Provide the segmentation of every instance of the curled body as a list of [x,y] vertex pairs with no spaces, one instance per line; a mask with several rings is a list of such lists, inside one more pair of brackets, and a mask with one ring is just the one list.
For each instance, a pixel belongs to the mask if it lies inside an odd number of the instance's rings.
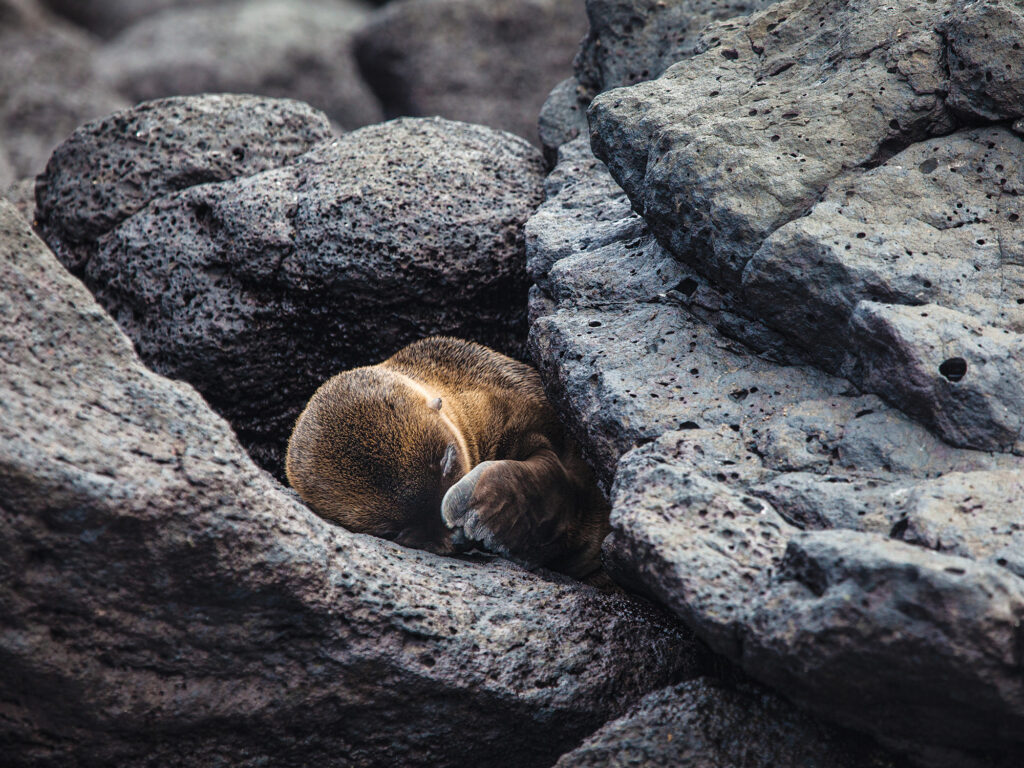
[[289,442],[286,467],[289,482],[316,513],[353,531],[389,538],[402,544],[447,555],[475,545],[530,565],[541,565],[579,577],[598,569],[600,545],[608,530],[608,506],[589,469],[560,425],[535,369],[479,344],[446,337],[432,337],[411,344],[379,364],[342,372],[319,387],[298,419]]

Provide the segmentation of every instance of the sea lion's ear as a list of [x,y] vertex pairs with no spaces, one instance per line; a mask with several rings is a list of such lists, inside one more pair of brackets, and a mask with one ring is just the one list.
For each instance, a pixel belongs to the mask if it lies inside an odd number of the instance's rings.
[[440,411],[442,407],[442,398],[438,397],[428,401],[428,407],[436,411]]
[[446,477],[450,476],[456,471],[458,463],[458,453],[455,444],[449,444],[441,462],[442,475]]

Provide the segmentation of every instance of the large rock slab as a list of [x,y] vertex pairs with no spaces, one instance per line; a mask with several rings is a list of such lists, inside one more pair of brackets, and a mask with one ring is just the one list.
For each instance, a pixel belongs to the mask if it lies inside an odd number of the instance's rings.
[[[617,580],[669,606],[717,651],[820,716],[869,733],[912,755],[921,766],[1012,765],[1022,755],[1011,725],[1020,717],[1020,676],[1013,668],[1013,627],[1020,623],[1019,511],[1024,495],[1017,482],[1023,460],[1011,453],[957,449],[875,395],[865,395],[852,382],[808,364],[807,351],[747,314],[741,299],[662,248],[583,139],[564,145],[546,187],[548,199],[527,224],[528,264],[533,278],[531,346],[549,393],[606,485],[614,484],[613,534],[606,543],[606,566]],[[811,583],[799,564],[807,551],[830,574],[823,590]],[[850,599],[867,601],[844,609],[844,579],[857,580]],[[908,658],[927,660],[902,670]]]
[[77,280],[62,268],[8,203],[0,200],[0,305],[7,320],[0,331],[0,647],[0,699],[5,760],[14,765],[116,764],[301,765],[329,762],[362,765],[545,765],[643,694],[686,672],[693,644],[663,615],[628,598],[527,572],[503,561],[475,562],[441,558],[331,526],[303,506],[249,460],[231,431],[190,386],[155,375],[136,356],[129,341]]
[[787,523],[769,504],[708,478],[684,462],[667,462],[654,445],[632,452],[620,465],[612,517],[613,532],[604,547],[612,569],[674,609],[711,648],[738,662],[748,672],[811,709],[845,725],[870,732],[905,749],[917,742],[966,752],[1024,755],[1021,726],[1024,721],[1024,682],[1019,669],[1019,629],[1024,613],[1024,581],[1005,568],[913,547],[875,535],[840,530],[803,532]]
[[[1014,94],[1024,81],[1014,67],[1013,34],[995,31],[1021,24],[1020,12],[1006,4],[947,1],[927,5],[785,1],[753,16],[716,24],[704,33],[697,56],[673,66],[658,80],[599,96],[590,111],[595,148],[664,246],[736,299],[749,315],[790,338],[814,362],[919,417],[952,444],[985,450],[1022,451],[1018,426],[1005,416],[1024,407],[1023,371],[1013,355],[980,353],[968,331],[909,321],[911,311],[897,308],[877,332],[900,339],[900,354],[878,357],[888,340],[851,318],[859,301],[912,306],[929,304],[970,313],[996,335],[1019,332],[1024,289],[1015,255],[1020,139],[1005,129],[974,127],[946,136],[961,123],[1019,118]],[[964,362],[971,375],[957,374],[953,393],[945,391],[947,361]],[[994,45],[1002,58],[985,65]],[[1007,349],[1015,349],[1019,340],[1006,338]]]
[[3,53],[3,63],[0,67],[0,139],[4,143],[14,177],[34,175],[41,171],[54,147],[66,138],[80,124],[123,107],[127,102],[100,76],[95,67],[96,44],[91,38],[69,24],[58,20],[41,10],[34,0],[0,0],[0,49]]
[[349,129],[379,121],[381,114],[378,103],[360,77],[349,44],[353,33],[365,20],[370,9],[356,0],[320,0],[298,4],[284,0],[250,0],[171,10],[145,17],[105,46],[99,58],[98,68],[120,91],[135,102],[175,95],[209,93],[246,93],[293,98],[310,104],[323,111],[342,128]]
[[556,768],[600,768],[623,765],[699,768],[798,768],[881,768],[905,765],[858,736],[817,722],[774,694],[747,682],[732,683],[701,677],[649,694],[620,718],[605,725],[582,744],[559,759]]
[[508,130],[537,144],[537,116],[548,92],[571,71],[573,57],[587,26],[579,0],[395,0],[380,11],[358,36],[356,54],[366,80],[381,101],[387,116],[439,116]]
[[[287,437],[296,417],[318,385],[341,369],[380,361],[406,344],[433,333],[471,338],[514,355],[522,354],[527,284],[522,226],[542,195],[542,158],[526,141],[485,128],[441,120],[407,119],[368,127],[301,153],[326,123],[310,124],[308,108],[251,99],[226,111],[206,98],[189,98],[139,108],[82,129],[55,156],[40,184],[40,217],[48,240],[132,337],[143,359],[158,371],[190,381],[233,426],[261,464],[280,473]],[[255,118],[282,121],[290,138],[276,155],[278,130],[244,122],[249,109]],[[248,151],[220,126],[238,109],[237,130],[257,134]],[[96,191],[82,167],[113,168],[110,183]],[[160,169],[140,192],[132,181],[152,164]],[[138,121],[150,126],[147,143],[140,146],[134,136]]]

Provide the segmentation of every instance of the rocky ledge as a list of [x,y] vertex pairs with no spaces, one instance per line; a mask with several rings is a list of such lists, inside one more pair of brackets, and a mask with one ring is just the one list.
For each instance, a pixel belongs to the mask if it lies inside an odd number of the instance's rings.
[[[1024,459],[1020,458],[1022,353],[1018,304],[1024,304],[1017,257],[1021,140],[1012,129],[1022,74],[1009,33],[1022,19],[1008,3],[908,4],[781,2],[752,15],[710,26],[686,57],[657,79],[597,95],[590,110],[590,135],[562,144],[543,207],[527,223],[528,264],[533,280],[530,345],[550,392],[613,496],[612,534],[605,543],[606,564],[616,578],[669,607],[716,651],[816,715],[869,734],[924,766],[1015,765],[1024,757],[1024,679],[1020,671],[1020,629],[1024,613]],[[637,34],[631,66],[658,66],[657,47]],[[554,112],[556,143],[572,135],[574,112]]]

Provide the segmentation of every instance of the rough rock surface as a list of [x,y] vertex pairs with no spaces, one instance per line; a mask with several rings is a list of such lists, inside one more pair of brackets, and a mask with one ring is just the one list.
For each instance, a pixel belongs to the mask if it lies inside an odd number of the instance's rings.
[[561,147],[560,162],[546,183],[547,200],[527,224],[528,263],[532,279],[530,344],[551,395],[608,487],[614,481],[613,533],[605,545],[606,564],[618,580],[667,604],[713,648],[822,717],[874,734],[930,765],[1013,765],[1023,750],[1015,735],[1024,693],[1013,650],[1024,607],[1020,602],[1019,511],[1024,495],[1017,482],[1024,460],[1012,454],[959,449],[941,441],[918,422],[847,381],[808,364],[806,351],[748,315],[740,300],[662,248],[602,164],[590,154],[584,138]]
[[70,25],[50,17],[32,0],[0,0],[0,49],[4,58],[0,70],[0,140],[4,145],[15,178],[40,173],[54,147],[63,140],[80,124],[123,107],[126,103],[95,71],[96,46],[92,39]]
[[537,116],[549,90],[566,76],[586,24],[579,0],[396,0],[388,4],[357,36],[356,54],[366,80],[382,102],[386,115],[439,116],[504,129],[537,143]]
[[[236,102],[240,125],[254,133],[248,149],[221,126],[232,113],[205,99],[189,98],[157,103],[82,129],[56,153],[39,190],[40,216],[47,239],[64,262],[75,269],[133,339],[143,359],[160,372],[190,381],[233,425],[251,452],[264,466],[280,472],[286,439],[294,420],[317,386],[340,369],[379,361],[411,341],[439,332],[468,337],[513,354],[522,354],[527,284],[522,226],[542,196],[542,159],[524,140],[485,128],[436,119],[405,119],[365,128],[302,153],[327,123],[311,121],[305,105],[254,100]],[[290,126],[294,138],[279,147],[279,131],[245,122],[247,111]],[[113,169],[108,185],[91,185],[89,168]],[[144,145],[134,139],[139,122],[152,126]],[[211,166],[227,180],[208,184]],[[148,177],[151,189],[138,189],[135,178]]]
[[141,364],[128,340],[78,281],[62,268],[9,204],[0,200],[0,306],[7,321],[0,329],[0,602],[0,736],[8,765],[309,765],[546,765],[609,717],[687,669],[693,645],[663,615],[630,599],[527,572],[500,560],[483,563],[441,558],[333,527],[305,508],[248,459],[229,428],[188,385],[162,378]]
[[[801,346],[812,361],[919,417],[952,444],[979,449],[1024,451],[1020,426],[1012,415],[1024,411],[1024,366],[1018,353],[1024,296],[1017,239],[1020,139],[1004,129],[971,127],[945,137],[961,123],[1020,117],[1018,93],[1024,73],[1012,67],[1017,54],[1004,30],[1024,28],[1020,11],[1008,4],[946,0],[928,4],[786,0],[754,16],[717,24],[703,33],[702,54],[673,66],[660,79],[597,97],[590,111],[595,146],[663,246],[734,296],[748,312]],[[974,315],[968,330],[940,308]],[[991,328],[984,342],[973,341],[977,323]],[[1007,41],[998,58],[986,64],[992,47]],[[934,313],[907,309],[922,304],[939,305]]]
[[319,0],[299,4],[285,0],[250,0],[184,9],[175,9],[147,17],[118,36],[102,50],[98,65],[103,74],[134,102],[174,95],[208,93],[247,93],[292,98],[308,103],[323,111],[342,128],[349,129],[379,121],[381,114],[378,103],[360,77],[349,43],[352,34],[367,17],[369,8],[355,0]]
[[701,677],[649,694],[620,718],[605,725],[573,751],[561,757],[555,768],[604,768],[608,766],[661,766],[668,768],[872,768],[892,768],[904,764],[867,743],[864,739],[815,721],[775,695],[759,687],[744,683],[732,684]]
[[540,142],[553,165],[556,149],[587,130],[585,110],[595,95],[604,91],[656,78],[671,65],[695,53],[700,33],[711,21],[745,15],[769,5],[773,0],[585,0],[589,29],[574,60],[574,77],[562,82],[552,90],[540,112]]

